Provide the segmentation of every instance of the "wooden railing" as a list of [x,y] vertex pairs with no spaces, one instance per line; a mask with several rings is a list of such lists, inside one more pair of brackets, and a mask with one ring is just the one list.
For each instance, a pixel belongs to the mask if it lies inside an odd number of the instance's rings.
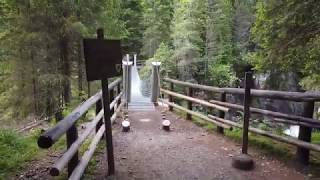
[[[94,95],[76,108],[68,115],[60,121],[53,127],[48,130],[44,133],[38,138],[38,145],[39,147],[48,149],[56,142],[65,134],[67,139],[67,149],[65,153],[53,164],[50,170],[50,175],[55,176],[59,176],[62,170],[67,166],[68,170],[68,177],[73,180],[80,179],[84,172],[89,162],[93,155],[98,143],[105,133],[105,126],[102,126],[103,122],[104,112],[102,106],[102,91],[100,91]],[[121,99],[122,94],[121,89],[121,79],[118,79],[109,84],[108,87],[110,98],[110,108],[112,116],[110,119],[112,123],[115,121],[117,113],[122,106]],[[96,115],[82,134],[78,138],[77,122],[81,117],[83,115],[94,105],[96,106]],[[78,159],[79,154],[78,152],[80,147],[83,143],[92,133],[96,128],[96,133],[91,142],[89,147],[80,160]],[[114,95],[115,89],[117,89],[117,95],[115,98]]]
[[[225,113],[228,113],[230,109],[241,111],[245,111],[246,110],[245,106],[226,102],[226,95],[229,94],[245,96],[245,89],[239,88],[223,88],[201,85],[168,78],[162,79],[170,85],[167,85],[168,89],[161,89],[161,92],[168,95],[169,102],[161,98],[161,101],[169,105],[169,109],[177,108],[187,113],[187,118],[191,119],[192,114],[217,125],[217,131],[223,133],[224,129],[232,129],[232,127],[243,128],[243,125],[233,121],[225,119]],[[297,146],[297,160],[303,164],[308,164],[309,160],[309,150],[320,152],[320,145],[314,144],[311,143],[311,133],[313,128],[320,128],[320,121],[313,118],[315,102],[320,101],[320,93],[298,92],[272,91],[251,89],[251,93],[249,93],[249,99],[252,97],[273,99],[286,100],[304,103],[304,108],[303,115],[300,116],[251,107],[249,102],[248,113],[260,114],[274,118],[273,121],[291,125],[299,125],[300,129],[298,139],[287,136],[283,136],[259,129],[248,126],[248,130],[254,133],[264,136],[286,143]],[[193,93],[196,89],[220,94],[219,100],[213,100],[207,101],[192,97]],[[192,111],[192,103],[196,103],[209,108],[219,110],[218,116],[209,115],[205,115]],[[175,92],[174,87],[178,85],[188,88],[187,95],[180,94]],[[186,108],[174,103],[174,97],[188,101]]]

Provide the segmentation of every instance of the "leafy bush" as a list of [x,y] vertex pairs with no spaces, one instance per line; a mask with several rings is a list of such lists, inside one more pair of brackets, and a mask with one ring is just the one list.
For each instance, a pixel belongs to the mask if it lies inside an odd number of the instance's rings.
[[209,67],[210,77],[210,81],[212,85],[222,87],[231,86],[236,82],[237,78],[235,74],[230,65],[218,64],[214,64]]

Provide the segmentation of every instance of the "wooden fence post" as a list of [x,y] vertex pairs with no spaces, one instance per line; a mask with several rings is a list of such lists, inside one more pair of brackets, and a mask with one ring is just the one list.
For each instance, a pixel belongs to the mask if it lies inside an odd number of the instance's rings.
[[[117,94],[118,96],[121,92],[121,84],[120,82],[117,86]],[[119,106],[117,106],[118,108],[121,103],[121,97],[118,101],[117,105]]]
[[[170,91],[174,91],[174,85],[171,81],[170,84]],[[171,95],[169,95],[169,102],[173,103],[173,96]],[[169,111],[173,111],[173,107],[171,106],[169,106]]]
[[[95,111],[96,117],[102,109],[102,103],[101,99],[97,101],[96,104],[95,109],[96,107]],[[102,118],[101,119],[97,124],[96,127],[96,134],[98,132],[100,128],[103,123]]]
[[[110,89],[109,94],[110,101],[111,103],[114,99],[114,89],[112,89],[114,88]],[[114,114],[115,108],[114,110],[115,106],[114,106],[111,110],[110,108],[110,112],[111,116]]]
[[243,154],[247,154],[248,152],[248,134],[250,117],[250,113],[251,95],[252,75],[252,72],[246,72],[245,75],[245,86],[244,103],[244,113],[243,126],[243,130],[242,147],[242,152]]
[[[301,147],[297,147],[296,157],[299,163],[303,164],[304,165],[308,165],[309,163],[309,154],[310,154],[309,150]],[[299,131],[298,139],[307,142],[311,142],[311,138],[312,128],[303,126],[300,126]],[[305,102],[304,104],[303,111],[303,115],[304,117],[313,118],[314,110],[314,101],[309,101],[311,102]]]
[[252,72],[250,71],[245,73],[245,85],[244,104],[244,114],[243,127],[242,146],[242,152],[239,156],[234,156],[232,160],[232,166],[239,169],[246,170],[251,170],[254,166],[254,162],[252,158],[248,153],[248,138],[249,126],[250,114],[251,94],[251,87],[253,83],[252,78]]
[[[76,124],[73,124],[68,130],[66,133],[67,149],[69,149],[72,144],[77,140],[78,136],[78,134]],[[67,167],[68,173],[68,177],[70,177],[73,171],[76,167],[79,161],[78,156],[78,150],[70,160],[68,163],[68,169]]]
[[[226,102],[226,93],[224,92],[220,94],[220,101],[222,102]],[[224,128],[219,126],[217,126],[217,132],[221,134],[224,134]],[[219,117],[224,119],[225,117],[225,112],[223,111],[219,111],[218,117],[219,115]]]
[[[190,86],[188,89],[188,95],[189,97],[193,97],[193,90]],[[187,101],[187,108],[192,111],[192,102],[191,101]],[[188,120],[192,120],[192,115],[188,113],[187,112],[186,119]]]
[[[114,155],[113,148],[112,129],[111,119],[110,106],[110,101],[108,85],[108,78],[104,78],[101,80],[102,94],[102,101],[104,113],[104,120],[106,141],[107,157],[108,171],[108,175],[113,175],[115,172]],[[104,40],[104,30],[101,28],[100,27],[97,31],[97,38],[102,40],[103,38]]]

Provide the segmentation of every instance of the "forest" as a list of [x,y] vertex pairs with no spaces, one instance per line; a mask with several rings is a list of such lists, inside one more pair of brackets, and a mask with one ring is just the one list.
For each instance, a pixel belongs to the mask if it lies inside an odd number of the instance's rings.
[[[0,0],[0,179],[48,179],[54,163],[74,147],[64,165],[69,162],[68,168],[62,167],[61,179],[67,179],[73,164],[88,163],[81,167],[83,173],[89,162],[90,167],[86,169],[83,179],[97,179],[106,172],[105,159],[110,160],[111,149],[115,146],[117,171],[128,175],[129,179],[135,179],[137,170],[147,168],[136,179],[147,179],[177,172],[176,178],[199,179],[196,175],[204,175],[202,179],[269,179],[271,174],[276,179],[310,179],[319,177],[320,128],[320,102],[306,98],[300,101],[295,99],[261,97],[252,95],[252,102],[249,88],[242,92],[244,86],[253,84],[253,89],[286,91],[279,94],[296,94],[307,97],[311,94],[320,98],[320,0]],[[105,39],[121,40],[123,58],[136,55],[142,66],[139,70],[135,67],[135,75],[144,79],[135,84],[151,85],[152,61],[161,61],[160,73],[161,85],[170,85],[160,91],[167,91],[169,102],[166,107],[163,99],[158,98],[165,110],[155,106],[158,101],[141,102],[135,104],[151,108],[151,112],[129,112],[129,106],[119,94],[122,82],[118,79],[118,89],[101,92],[103,103],[108,95],[118,97],[111,108],[114,126],[108,120],[110,113],[102,109],[100,94],[96,94],[102,87],[99,81],[87,82],[83,38],[96,38],[98,28],[103,28]],[[252,153],[258,168],[248,174],[232,169],[231,161],[240,151],[242,141],[242,154]],[[231,87],[239,93],[233,94],[181,85],[182,83],[200,87]],[[115,119],[130,122],[132,116],[132,129],[126,137]],[[94,93],[97,99],[81,113],[73,110],[89,101]],[[52,148],[48,150],[40,149],[40,138],[50,140]],[[252,71],[254,83],[244,80],[246,71]],[[172,123],[173,128],[166,131],[159,121]],[[310,162],[309,166],[295,167],[296,162]],[[58,134],[55,138],[45,136],[48,131]],[[177,96],[190,98],[187,102]],[[79,162],[78,155],[83,155]],[[128,107],[122,109],[123,104]]]
[[[162,75],[196,83],[222,87],[239,87],[244,76],[245,70],[252,68],[255,72],[257,81],[261,77],[265,79],[263,88],[278,90],[305,91],[320,91],[320,1],[314,0],[191,0],[64,0],[57,1],[40,0],[0,0],[0,120],[3,125],[29,118],[41,119],[54,117],[55,114],[71,107],[87,98],[97,90],[98,85],[94,83],[86,83],[82,39],[86,37],[95,37],[96,29],[100,27],[105,28],[105,35],[107,39],[122,39],[123,53],[138,54],[138,60],[145,60],[147,65],[154,60],[162,62],[161,71]],[[146,66],[140,71],[145,78],[150,75],[150,67]]]

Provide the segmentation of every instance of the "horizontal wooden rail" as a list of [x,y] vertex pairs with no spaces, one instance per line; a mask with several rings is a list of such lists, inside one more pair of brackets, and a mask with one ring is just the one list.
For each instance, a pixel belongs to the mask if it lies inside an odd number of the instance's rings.
[[[274,139],[278,141],[286,143],[300,147],[315,151],[320,152],[320,145],[318,145],[310,143],[293,138],[289,137],[286,137],[274,134],[270,132],[264,131],[256,128],[250,127],[249,126],[249,131],[260,135]],[[239,128],[242,128],[242,125],[232,121],[224,119],[219,118],[215,116],[209,115],[207,116],[212,119],[231,126]]]
[[[277,118],[281,118],[289,120],[291,120],[290,122],[288,121],[281,121],[283,122],[299,124],[299,123],[302,125],[314,127],[319,127],[320,125],[320,121],[310,118],[299,116],[282,113],[273,111],[250,107],[250,111],[251,113],[260,114],[268,116]],[[219,101],[215,100],[211,100],[208,102],[222,106],[228,107],[229,108],[238,110],[243,111],[244,109],[245,108],[241,105],[224,102]]]
[[226,112],[229,112],[229,108],[227,108],[223,106],[213,104],[206,101],[194,98],[181,94],[177,93],[167,90],[161,88],[160,91],[166,94],[171,95],[175,97],[183,99],[189,101],[196,103],[212,108]]
[[[320,121],[310,118],[308,118],[300,116],[285,114],[283,113],[266,110],[251,107],[250,110],[251,113],[262,114],[264,115],[273,117],[287,119],[285,120],[281,120],[275,119],[272,121],[278,121],[282,123],[298,125],[303,125],[307,127],[318,128],[320,127]],[[170,95],[200,104],[209,107],[224,111],[224,112],[228,112],[230,110],[227,108],[230,108],[242,111],[244,110],[244,106],[240,105],[224,102],[213,100],[209,100],[211,101],[207,102],[203,100],[197,99],[177,93],[167,90],[163,89],[159,89],[164,93]],[[220,106],[215,106],[215,105],[219,105]]]
[[[102,93],[100,90],[99,92],[94,95],[80,105],[75,109],[72,112],[53,127],[48,130],[38,138],[38,146],[42,148],[48,148],[52,146],[72,125],[86,112],[87,112],[90,107],[94,105],[97,101],[101,99]],[[110,90],[115,88],[120,82],[121,84],[121,79],[117,79],[108,85],[108,89]]]
[[192,115],[200,118],[206,121],[213,123],[218,126],[223,127],[223,128],[231,130],[232,129],[231,126],[227,125],[227,124],[216,121],[211,119],[206,116],[201,114],[187,109],[174,103],[172,103],[162,99],[160,99],[158,100],[166,104],[175,108],[183,111]]
[[[254,97],[268,98],[273,99],[288,100],[300,102],[307,101],[320,101],[320,93],[315,93],[307,92],[301,93],[303,92],[293,92],[281,91],[263,90],[251,89],[251,95]],[[196,84],[177,80],[168,78],[165,78],[162,80],[173,83],[175,84],[202,90],[220,93],[236,94],[240,95],[244,95],[244,89],[242,88],[222,88],[203,85]]]

